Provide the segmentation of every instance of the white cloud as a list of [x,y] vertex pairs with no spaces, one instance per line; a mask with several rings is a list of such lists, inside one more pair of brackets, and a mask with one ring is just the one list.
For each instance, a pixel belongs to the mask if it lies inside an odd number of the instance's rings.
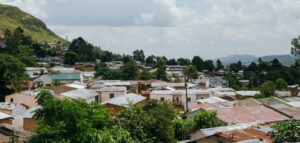
[[71,38],[82,36],[91,42],[105,49],[120,53],[126,53],[130,54],[134,49],[143,49],[149,55],[151,54],[164,55],[168,57],[191,57],[195,55],[199,55],[206,58],[215,58],[232,54],[252,54],[256,55],[279,54],[284,54],[289,53],[290,40],[299,35],[300,25],[300,0],[193,0],[185,1],[184,6],[178,7],[176,0],[109,0],[41,0],[43,2],[31,0],[0,0],[0,3],[7,3],[15,5],[46,21],[55,32],[64,37],[67,35]]

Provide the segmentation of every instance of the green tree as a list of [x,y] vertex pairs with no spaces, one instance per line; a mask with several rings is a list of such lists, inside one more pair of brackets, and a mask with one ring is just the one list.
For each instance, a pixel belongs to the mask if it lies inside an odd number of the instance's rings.
[[152,72],[151,74],[150,72],[146,70],[142,70],[142,71],[139,76],[139,79],[142,80],[149,80],[153,78]]
[[210,71],[213,71],[215,68],[212,60],[206,60],[205,62],[204,60],[203,69]]
[[221,70],[225,67],[221,64],[223,63],[218,59],[216,62],[217,66],[216,68],[217,70]]
[[166,66],[162,59],[159,59],[156,66],[157,68],[156,73],[155,71],[156,79],[157,79],[165,81],[168,81],[166,70]]
[[25,65],[22,63],[16,58],[12,56],[4,54],[0,54],[0,97],[2,102],[4,100],[4,96],[11,93],[11,90],[8,89],[8,86],[12,85],[17,88],[19,87],[20,83],[28,79],[29,79],[29,77],[26,72]]
[[288,89],[288,84],[283,78],[280,78],[276,79],[276,89],[279,90],[283,91]]
[[125,80],[133,80],[137,79],[138,75],[138,68],[136,64],[133,60],[131,60],[129,61],[123,65],[120,69],[122,75],[122,79]]
[[74,65],[75,63],[76,61],[77,63],[80,59],[79,55],[74,52],[70,51],[69,51],[65,53],[64,58],[64,63],[70,65]]
[[144,62],[145,60],[145,56],[143,50],[135,50],[133,53],[133,59],[137,61]]
[[186,66],[190,64],[190,62],[191,64],[190,59],[184,58],[178,58],[177,61],[178,64],[182,66]]
[[36,98],[36,102],[40,105],[44,105],[44,103],[45,101],[53,99],[54,97],[50,91],[44,90],[43,90],[39,91],[39,92],[35,98]]
[[292,39],[291,45],[292,44],[291,50],[291,54],[296,55],[294,56],[299,56],[300,54],[300,43],[299,45],[300,36],[297,38]]
[[292,142],[300,142],[300,122],[296,120],[288,120],[284,121],[277,123],[273,126],[271,128],[275,129],[267,134],[271,135],[269,136],[274,139],[274,143]]
[[268,97],[273,96],[274,93],[276,89],[276,87],[272,81],[267,81],[265,82],[261,85],[260,90],[261,94],[265,97]]
[[82,62],[89,61],[95,61],[96,59],[94,51],[95,51],[95,47],[91,44],[87,42],[81,37],[74,39],[71,43],[68,49],[68,51],[70,51],[74,52],[79,55],[80,59],[80,61],[84,61]]
[[28,67],[33,67],[37,66],[37,63],[34,57],[30,56],[22,55],[17,56],[18,59]]
[[[99,134],[96,134],[107,126],[110,119],[109,115],[105,108],[98,103],[100,102],[93,102],[89,104],[84,100],[76,100],[72,101],[67,99],[51,99],[45,98],[42,102],[42,108],[36,110],[34,117],[38,119],[36,133],[31,137],[29,142],[66,142],[77,142],[82,143],[89,142],[93,140],[97,140],[99,138]],[[98,140],[94,142],[99,142]]]
[[172,58],[173,59],[168,60],[167,65],[177,65],[177,63],[176,59]]
[[194,67],[195,65],[198,71],[202,71],[204,67],[204,63],[202,59],[198,56],[194,56],[192,60],[192,65],[193,63]]
[[197,68],[193,65],[189,65],[184,71],[185,84],[186,98],[186,102],[185,106],[186,104],[185,108],[187,112],[189,106],[188,105],[188,96],[187,83],[194,79],[198,78],[198,73]]

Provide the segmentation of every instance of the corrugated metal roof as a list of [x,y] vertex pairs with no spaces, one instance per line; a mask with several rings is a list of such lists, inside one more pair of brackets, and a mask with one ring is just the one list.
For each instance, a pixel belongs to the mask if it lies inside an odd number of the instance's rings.
[[228,101],[217,97],[209,97],[209,98],[197,100],[197,102],[204,103],[212,103],[210,104],[215,103],[222,102],[226,102]]
[[11,115],[1,112],[0,113],[0,119],[12,118],[11,117]]
[[23,116],[23,118],[33,118],[33,115],[36,113],[34,111],[38,109],[41,109],[43,107],[39,106],[36,106],[32,107],[26,111],[26,112]]
[[[178,94],[182,95],[186,93],[186,91],[184,90],[153,90],[151,93],[151,95],[174,95]],[[188,94],[209,94],[211,93],[210,90],[200,90],[192,89],[188,89]]]
[[299,120],[300,118],[300,107],[297,107],[293,108],[287,108],[277,109],[280,111],[288,115],[293,117],[295,119]]
[[255,122],[264,122],[279,121],[289,119],[289,118],[271,109],[264,106],[252,106],[248,107],[234,107],[224,108],[208,109],[208,111],[217,111],[217,115],[222,121],[227,123],[228,124],[233,124],[233,123],[237,124]]
[[120,87],[113,86],[109,87],[103,87],[99,89],[97,89],[97,91],[106,92],[112,92],[123,91],[127,91],[127,88],[125,87]]
[[127,108],[129,103],[136,104],[146,99],[146,97],[139,95],[130,93],[125,95],[124,95],[110,99],[105,101],[101,103],[102,105],[107,104],[112,104],[125,107]]
[[236,142],[234,143],[268,143],[268,142],[261,139],[249,139],[251,140],[247,140]]
[[218,91],[213,93],[217,94],[215,95],[224,96],[234,96],[237,94],[234,92],[222,92]]
[[79,89],[70,91],[66,92],[60,94],[63,96],[64,96],[75,99],[82,98],[82,99],[86,99],[100,95],[96,92],[97,91],[86,89]]
[[81,78],[81,74],[79,73],[72,73],[68,74],[52,74],[48,75],[53,79],[64,80],[72,80],[72,79],[76,80],[80,80]]
[[267,98],[257,99],[258,101],[264,104],[272,107],[277,109],[284,108],[293,107],[293,106],[289,104],[289,103],[282,100],[278,98],[274,97],[269,97]]
[[[151,87],[159,87],[163,86],[176,87],[185,87],[185,83],[165,83],[162,82],[158,83],[153,83],[152,82]],[[188,83],[187,87],[189,88],[195,86],[197,86],[197,84]]]
[[236,91],[236,94],[243,96],[254,96],[261,93],[259,92],[261,91]]

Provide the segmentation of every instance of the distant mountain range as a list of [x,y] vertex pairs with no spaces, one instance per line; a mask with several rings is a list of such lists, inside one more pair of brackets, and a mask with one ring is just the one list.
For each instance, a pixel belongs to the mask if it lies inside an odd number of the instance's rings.
[[[245,54],[241,55],[237,54],[238,55],[231,55],[226,57],[220,58],[219,58],[224,65],[229,65],[229,64],[238,62],[239,60],[243,63],[241,64],[248,64],[252,62],[257,62],[259,58],[262,58],[263,61],[271,61],[276,58],[283,64],[288,65],[290,65],[294,63],[296,59],[296,57],[292,55],[288,54],[282,55],[270,55],[266,56],[258,57],[251,55]],[[217,59],[213,60],[216,61]]]

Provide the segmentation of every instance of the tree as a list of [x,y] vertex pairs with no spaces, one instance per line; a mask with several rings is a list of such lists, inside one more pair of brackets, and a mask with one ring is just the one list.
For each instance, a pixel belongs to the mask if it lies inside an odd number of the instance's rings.
[[298,38],[294,38],[291,43],[292,45],[291,50],[291,54],[293,54],[295,56],[299,56],[300,54],[300,43],[299,45],[300,35]]
[[191,80],[198,78],[198,73],[197,68],[193,65],[189,65],[184,71],[185,83],[186,99],[186,103],[185,110],[188,111],[188,96],[187,83]]
[[144,105],[139,105],[131,106],[130,108],[122,110],[115,118],[114,123],[115,125],[119,125],[123,128],[130,132],[133,139],[140,142],[167,142],[171,142],[169,143],[175,142],[174,135],[174,131],[172,121],[178,113],[174,111],[174,106],[169,102],[161,102],[157,100],[150,100]]
[[165,81],[169,80],[167,79],[166,66],[162,59],[159,59],[156,66],[157,68],[156,73],[155,71],[156,79],[157,79]]
[[229,64],[231,65],[229,67],[231,71],[237,72],[241,70],[242,70],[242,65],[241,61],[239,61],[236,63]]
[[212,60],[206,60],[204,63],[204,64],[203,68],[209,71],[213,71],[215,68]]
[[36,133],[31,137],[29,142],[88,142],[92,141],[99,142],[99,136],[100,131],[104,129],[108,125],[110,118],[108,113],[105,108],[101,106],[99,102],[93,102],[89,104],[84,100],[81,100],[55,99],[44,98],[42,106],[42,108],[36,110],[34,116],[38,120],[37,124]]
[[168,60],[167,65],[177,65],[177,63],[176,59],[172,58],[173,59]]
[[265,82],[261,85],[260,90],[261,94],[265,97],[268,97],[273,96],[274,93],[276,89],[276,87],[272,81],[267,81]]
[[37,63],[34,57],[25,55],[20,55],[16,57],[18,58],[18,59],[28,67],[33,67],[37,66]]
[[131,60],[129,61],[123,65],[120,69],[122,75],[122,79],[125,80],[133,80],[137,79],[138,75],[138,68],[136,64],[133,60]]
[[77,63],[80,59],[79,55],[74,52],[70,51],[69,51],[65,53],[64,58],[64,63],[70,65],[74,65],[75,63],[76,61]]
[[153,78],[152,72],[151,74],[150,72],[146,70],[142,70],[142,71],[139,76],[139,80],[149,80]]
[[177,63],[182,66],[186,66],[190,64],[190,62],[191,64],[190,59],[184,58],[179,58],[178,60],[177,58]]
[[280,78],[279,78],[277,79],[276,80],[276,89],[282,91],[287,90],[288,86],[288,84],[284,79]]
[[95,47],[91,44],[87,42],[81,37],[74,39],[71,43],[68,49],[68,51],[70,51],[74,52],[79,55],[80,59],[80,61],[86,62],[87,61],[95,61],[96,59],[94,51]]
[[284,120],[286,121],[282,121],[278,123],[277,123],[273,126],[271,128],[275,129],[267,134],[271,135],[269,136],[274,139],[274,143],[291,142],[300,142],[300,122],[296,120]]
[[16,58],[12,56],[4,54],[0,54],[0,92],[1,98],[0,100],[3,101],[4,99],[4,95],[9,94],[11,90],[10,91],[7,87],[11,85],[12,85],[17,88],[19,87],[20,83],[28,79],[29,79],[29,77],[26,72],[25,65],[22,63]]
[[153,55],[149,56],[146,58],[146,63],[154,65],[156,64],[156,57]]
[[144,62],[145,60],[145,56],[143,50],[135,50],[133,53],[133,59],[137,61]]
[[192,60],[192,65],[193,63],[194,67],[195,65],[198,71],[202,71],[204,67],[203,68],[204,65],[203,60],[198,56],[194,56]]
[[221,64],[223,63],[218,59],[216,63],[217,65],[216,69],[219,70],[221,70],[225,67]]
[[40,105],[43,105],[45,101],[49,100],[54,99],[54,97],[50,91],[44,90],[43,90],[39,91],[39,92],[35,98],[36,98],[36,102]]

